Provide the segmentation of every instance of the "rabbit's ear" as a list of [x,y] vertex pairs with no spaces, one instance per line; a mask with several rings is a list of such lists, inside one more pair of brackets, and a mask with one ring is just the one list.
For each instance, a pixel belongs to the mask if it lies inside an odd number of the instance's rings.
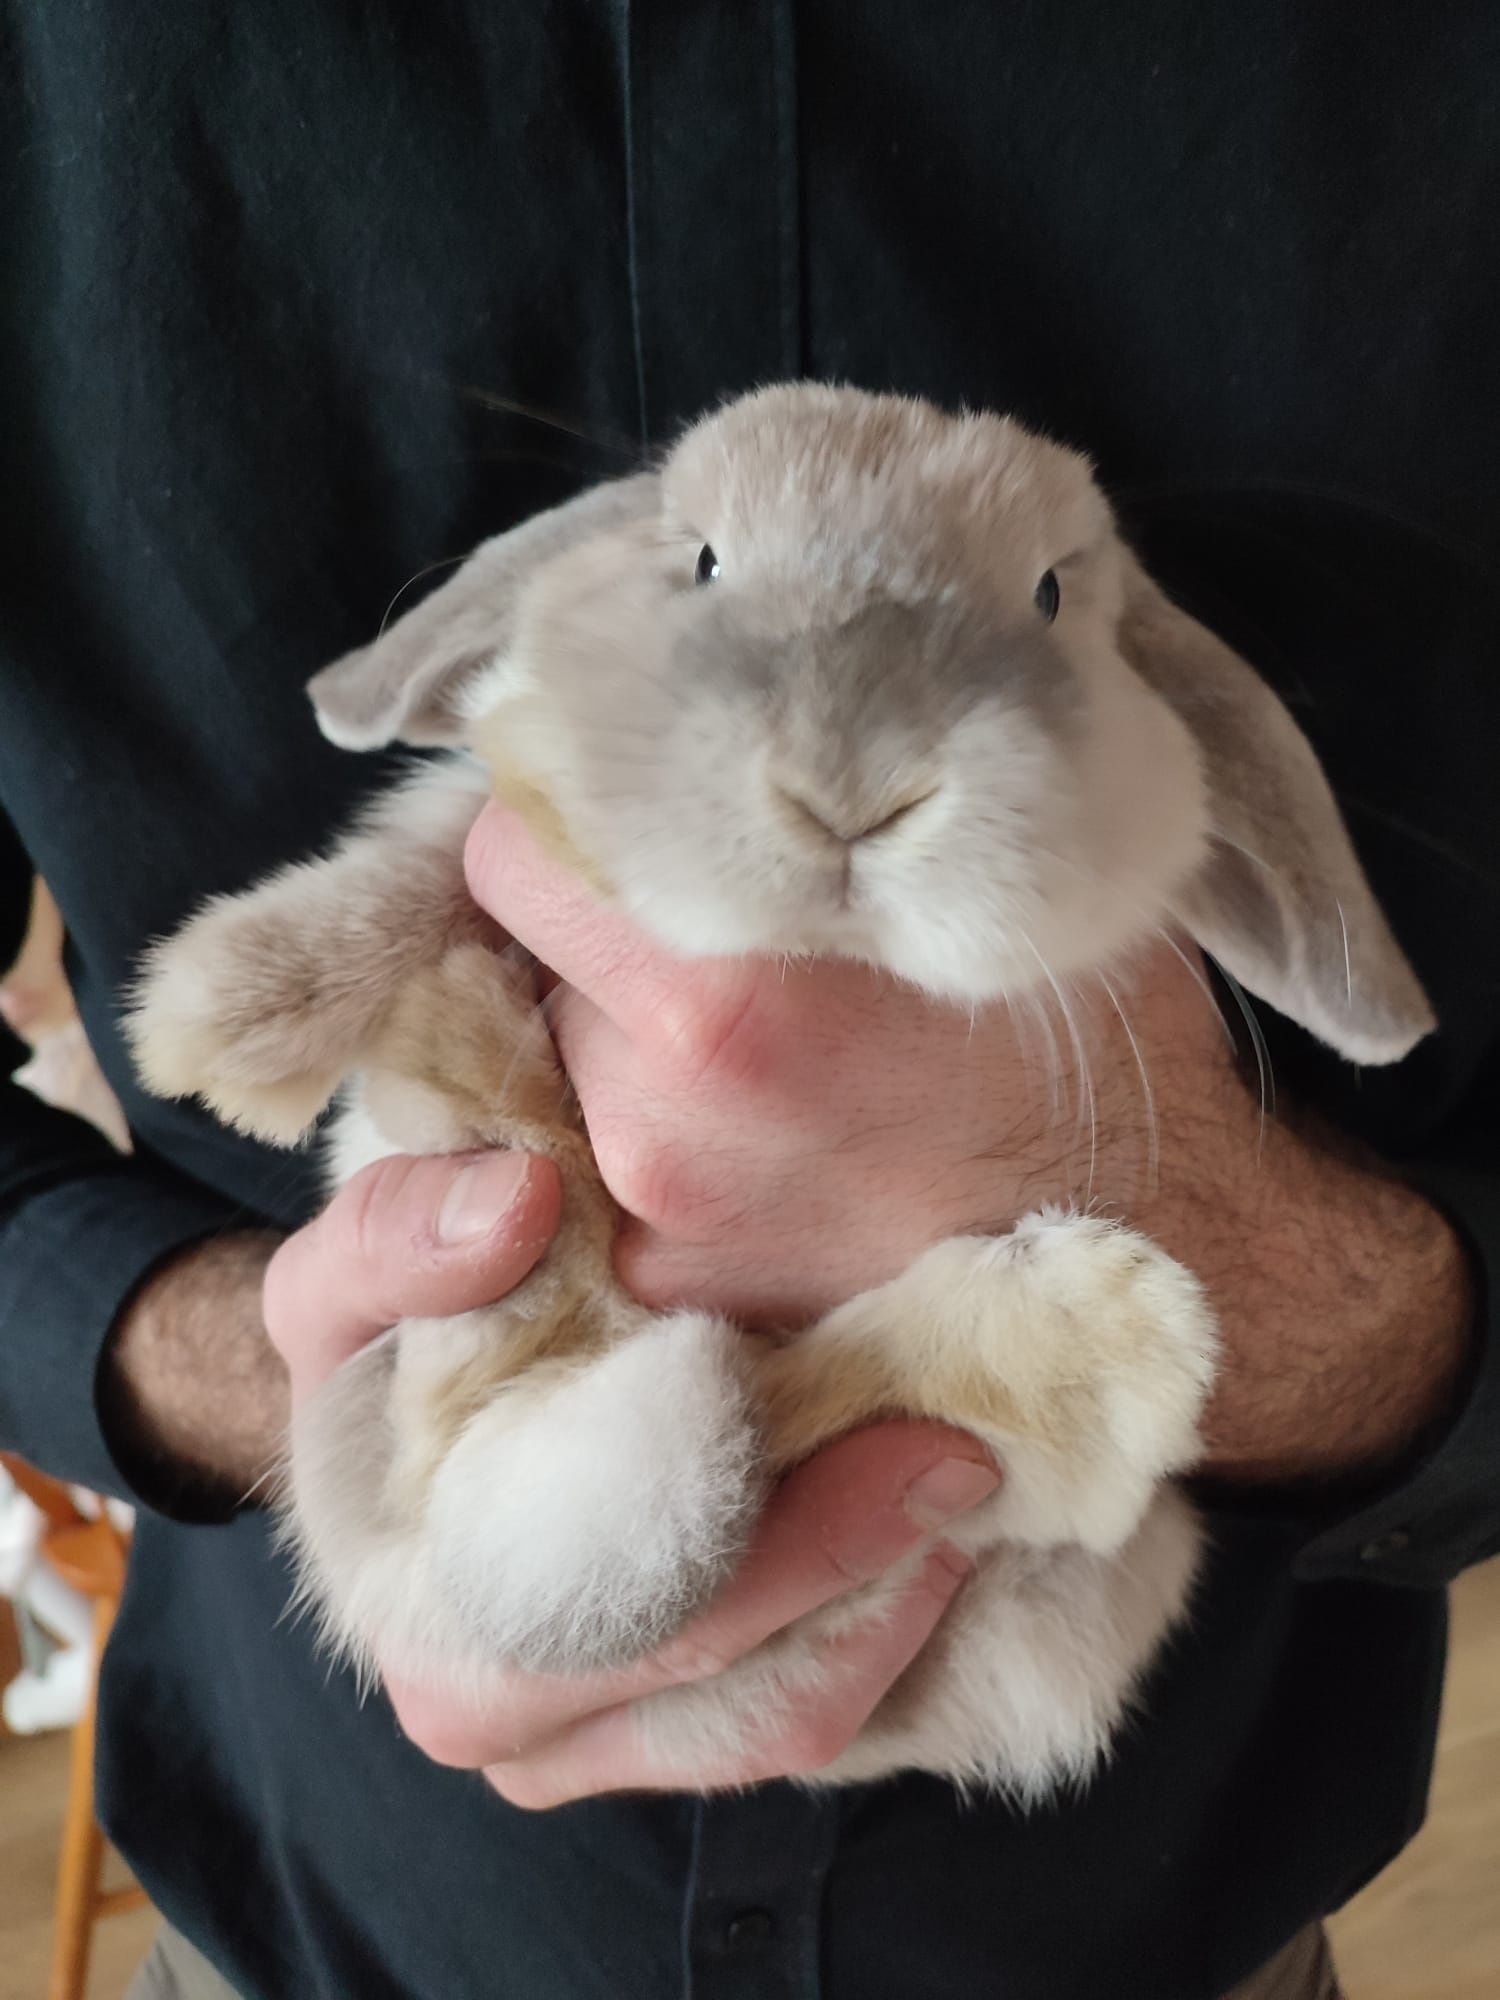
[[378,749],[398,740],[413,744],[448,744],[458,741],[462,724],[461,695],[476,673],[507,650],[513,637],[517,602],[524,585],[541,565],[593,536],[648,518],[659,503],[659,483],[655,474],[644,474],[595,488],[484,543],[449,580],[376,639],[321,670],[307,685],[322,731],[333,743],[350,750]]
[[1348,1058],[1363,1065],[1396,1062],[1436,1026],[1436,1017],[1367,883],[1318,758],[1287,710],[1254,669],[1168,599],[1129,557],[1126,596],[1120,631],[1121,650],[1136,672],[1170,704],[1196,739],[1202,760],[1212,829],[1208,858],[1177,902],[1176,915],[1220,966],[1252,992]]

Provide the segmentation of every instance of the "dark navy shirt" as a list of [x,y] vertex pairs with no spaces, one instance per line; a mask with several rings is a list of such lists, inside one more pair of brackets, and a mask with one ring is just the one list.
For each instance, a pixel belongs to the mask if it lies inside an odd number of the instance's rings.
[[[309,1214],[313,1170],[137,1092],[118,1035],[119,988],[141,946],[195,903],[319,842],[379,770],[320,741],[300,691],[313,669],[371,632],[408,578],[636,456],[721,395],[800,373],[1010,410],[1087,449],[1156,570],[1280,686],[1328,764],[1368,868],[1441,1013],[1443,1033],[1395,1071],[1358,1076],[1267,1017],[1280,1081],[1412,1169],[1469,1233],[1482,1282],[1495,1236],[1500,882],[1497,385],[1500,14],[1489,4],[1053,0],[1053,4],[806,0],[427,0],[82,0],[0,16],[0,956],[13,944],[32,866],[57,892],[85,1022],[139,1143],[125,1163],[74,1120],[0,1086],[0,1437],[55,1472],[124,1491],[95,1388],[111,1323],[149,1268],[203,1234]],[[431,1765],[284,1617],[289,1582],[258,1511],[204,1525],[146,1506],[102,1690],[102,1814],[154,1899],[246,1995],[273,2000],[1213,2000],[1392,1857],[1421,1818],[1443,1667],[1445,1582],[1500,1542],[1496,1356],[1483,1327],[1458,1408],[1406,1465],[1367,1492],[1206,1494],[1214,1549],[1192,1623],[1165,1655],[1107,1773],[1030,1817],[918,1777],[815,1799],[784,1785],[729,1799],[609,1799],[527,1816],[471,1776]]]

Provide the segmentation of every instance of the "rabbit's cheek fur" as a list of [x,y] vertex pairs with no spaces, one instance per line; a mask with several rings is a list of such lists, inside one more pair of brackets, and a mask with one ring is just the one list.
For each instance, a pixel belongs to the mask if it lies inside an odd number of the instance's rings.
[[[682,955],[793,951],[859,958],[906,974],[931,991],[971,998],[993,994],[1009,978],[1034,978],[1036,964],[1016,958],[1016,937],[1040,911],[1036,851],[1019,836],[1027,816],[1048,818],[1068,779],[1047,737],[1018,715],[987,730],[976,720],[966,763],[943,766],[936,790],[887,831],[845,843],[801,822],[777,796],[767,749],[747,729],[700,750],[701,779],[671,799],[644,797],[614,804],[615,887],[623,907]],[[927,782],[931,768],[893,748],[882,774],[895,795]],[[999,784],[1008,787],[1014,810],[994,810],[990,791]]]

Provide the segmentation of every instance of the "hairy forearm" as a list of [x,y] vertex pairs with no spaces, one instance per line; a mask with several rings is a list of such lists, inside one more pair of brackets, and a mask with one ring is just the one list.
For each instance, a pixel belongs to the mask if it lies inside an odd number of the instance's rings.
[[289,1407],[286,1368],[265,1334],[261,1304],[264,1271],[280,1239],[268,1232],[245,1232],[195,1245],[161,1267],[141,1287],[114,1331],[104,1357],[100,1386],[102,1412],[112,1447],[139,1492],[165,1507],[181,1502],[228,1509],[248,1494],[276,1464],[285,1435]]
[[1269,1124],[1257,1155],[1241,1155],[1232,1188],[1213,1174],[1176,1188],[1153,1220],[1153,1232],[1208,1284],[1223,1327],[1224,1357],[1220,1386],[1209,1412],[1207,1472],[1228,1481],[1266,1483],[1340,1480],[1374,1475],[1407,1454],[1452,1406],[1473,1336],[1474,1283],[1465,1248],[1442,1213],[1376,1163],[1356,1157],[1335,1135]]

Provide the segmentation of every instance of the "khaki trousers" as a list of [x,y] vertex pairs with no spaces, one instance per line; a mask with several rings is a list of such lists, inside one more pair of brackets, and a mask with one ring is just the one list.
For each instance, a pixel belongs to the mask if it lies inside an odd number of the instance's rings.
[[[237,2000],[234,1990],[196,1949],[178,1933],[164,1924],[155,1946],[128,1989],[126,2000]],[[1225,2000],[1341,2000],[1325,1936],[1319,1927],[1306,1931],[1248,1982],[1242,1984]]]
[[1302,1932],[1288,1947],[1251,1979],[1237,1987],[1227,2000],[1341,2000],[1341,1995],[1326,1936],[1319,1925]]

